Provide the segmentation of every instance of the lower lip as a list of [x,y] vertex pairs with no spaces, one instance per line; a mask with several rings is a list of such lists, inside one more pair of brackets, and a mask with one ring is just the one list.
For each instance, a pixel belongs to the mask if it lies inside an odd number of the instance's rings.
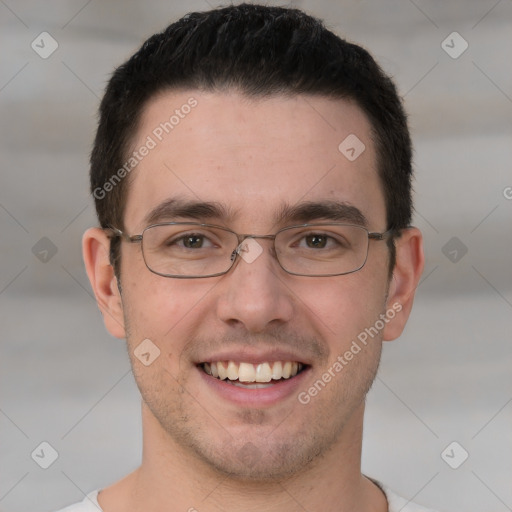
[[266,388],[254,389],[245,389],[218,379],[205,373],[201,368],[197,367],[197,369],[208,386],[223,398],[239,406],[260,407],[268,407],[276,404],[292,396],[296,396],[311,368],[307,367],[294,377],[287,379],[283,379]]

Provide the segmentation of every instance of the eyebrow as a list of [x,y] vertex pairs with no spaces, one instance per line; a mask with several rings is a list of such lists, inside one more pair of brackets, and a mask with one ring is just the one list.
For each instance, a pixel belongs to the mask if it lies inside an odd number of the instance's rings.
[[367,219],[360,209],[346,202],[329,200],[326,201],[306,202],[292,206],[284,205],[277,217],[278,224],[298,223],[307,223],[313,221],[325,220],[330,221],[338,221],[367,227],[368,223]]
[[177,218],[182,218],[199,220],[214,219],[229,219],[234,216],[234,212],[229,210],[226,206],[216,202],[211,202],[193,201],[176,198],[171,198],[161,203],[155,207],[145,216],[144,220],[147,225],[173,220]]
[[[280,208],[275,216],[276,225],[287,225],[295,223],[305,223],[323,220],[329,221],[344,222],[367,227],[368,221],[360,209],[346,202],[329,200],[303,202],[292,206],[287,204]],[[227,223],[235,217],[237,212],[218,202],[212,202],[194,201],[177,198],[171,198],[164,201],[155,207],[145,216],[144,221],[146,226],[163,222],[176,220],[177,218],[192,219],[200,221],[209,220],[219,220]]]

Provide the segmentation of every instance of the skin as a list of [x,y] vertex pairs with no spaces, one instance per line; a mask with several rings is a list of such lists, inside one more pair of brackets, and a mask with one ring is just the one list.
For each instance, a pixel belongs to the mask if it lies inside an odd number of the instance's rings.
[[[264,252],[251,264],[241,260],[225,276],[203,279],[169,279],[151,273],[145,266],[139,244],[122,243],[121,292],[108,259],[108,239],[103,231],[94,227],[84,234],[83,247],[87,271],[109,333],[126,339],[136,381],[142,394],[143,462],[136,471],[99,494],[99,503],[106,512],[141,510],[184,510],[215,511],[264,510],[381,511],[388,510],[384,494],[360,472],[364,399],[377,371],[383,341],[398,338],[407,321],[423,266],[422,235],[416,228],[407,229],[397,241],[397,261],[391,281],[388,277],[389,251],[385,242],[371,242],[366,265],[355,274],[326,278],[292,276],[283,271],[274,258],[269,240],[259,240]],[[225,225],[239,233],[269,234],[284,226],[275,217],[284,206],[307,202],[342,201],[358,208],[366,216],[369,231],[386,231],[384,197],[376,169],[376,156],[367,118],[357,106],[347,101],[305,96],[250,99],[235,92],[173,91],[158,95],[147,104],[133,146],[137,149],[160,123],[193,96],[199,104],[149,153],[132,173],[125,213],[125,230],[130,236],[143,232],[147,212],[169,198],[222,203],[232,215],[205,221]],[[360,333],[395,304],[401,304],[401,311],[306,405],[299,403],[295,394],[268,407],[234,406],[205,384],[196,366],[197,360],[223,349],[243,350],[275,347],[294,348],[311,366],[301,391],[308,389],[350,346]],[[147,337],[161,350],[160,356],[147,368],[134,357],[133,350]],[[353,163],[338,151],[338,145],[352,132],[367,146]]]

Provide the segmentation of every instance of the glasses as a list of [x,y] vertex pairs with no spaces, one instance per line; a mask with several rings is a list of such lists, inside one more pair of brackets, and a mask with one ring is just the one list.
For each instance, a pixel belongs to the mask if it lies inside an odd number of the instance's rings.
[[349,274],[359,270],[366,264],[370,240],[381,241],[390,237],[393,229],[382,233],[370,232],[362,226],[337,223],[303,224],[283,228],[273,235],[238,234],[231,230],[220,226],[201,223],[179,222],[170,222],[151,225],[145,228],[140,235],[129,236],[116,228],[110,228],[114,238],[118,237],[131,243],[140,243],[145,264],[150,271],[160,276],[172,278],[204,278],[224,275],[235,265],[239,256],[248,262],[253,261],[262,251],[261,247],[254,239],[266,239],[273,240],[272,252],[282,269],[292,275],[312,277],[325,277]]

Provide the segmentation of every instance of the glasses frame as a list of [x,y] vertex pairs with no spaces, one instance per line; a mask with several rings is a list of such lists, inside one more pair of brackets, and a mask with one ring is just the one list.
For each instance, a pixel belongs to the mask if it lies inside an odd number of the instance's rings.
[[[331,277],[345,275],[357,272],[363,268],[367,261],[369,252],[369,240],[382,241],[395,236],[397,230],[391,229],[384,232],[372,232],[362,226],[355,224],[330,222],[316,223],[307,223],[284,227],[273,234],[264,235],[246,234],[239,234],[232,230],[223,226],[205,223],[195,222],[164,222],[147,225],[139,235],[129,235],[117,228],[110,226],[105,229],[110,231],[113,235],[108,238],[119,238],[130,243],[141,243],[141,250],[145,265],[150,272],[165,278],[188,279],[194,279],[216,277],[227,274],[235,265],[239,260],[241,243],[247,239],[269,239],[273,240],[273,253],[280,267],[287,273],[291,275],[306,277]],[[146,260],[143,247],[143,238],[145,231],[155,227],[170,225],[186,225],[199,227],[220,229],[233,234],[237,236],[238,244],[231,256],[231,264],[226,271],[206,275],[196,276],[188,276],[168,274],[161,273],[151,269]],[[275,240],[279,233],[291,229],[310,227],[320,227],[323,226],[340,226],[355,227],[367,232],[368,242],[365,259],[362,264],[356,269],[346,272],[331,274],[304,274],[291,272],[284,268],[277,255],[275,248]]]

